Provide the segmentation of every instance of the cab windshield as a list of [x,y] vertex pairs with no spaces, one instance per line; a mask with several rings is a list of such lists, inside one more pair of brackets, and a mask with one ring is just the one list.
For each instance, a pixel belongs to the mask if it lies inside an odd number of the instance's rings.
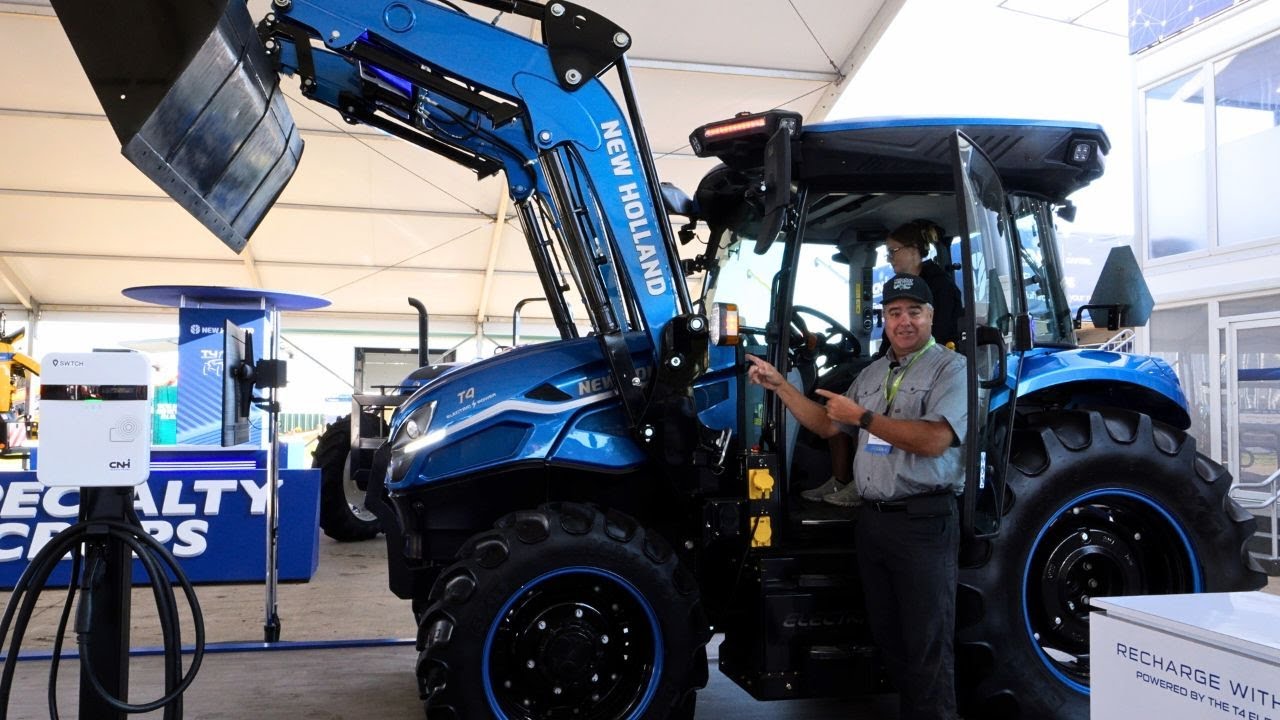
[[[710,282],[706,301],[732,303],[738,305],[741,325],[762,330],[770,319],[775,289],[785,250],[783,243],[776,243],[762,256],[754,252],[755,239],[728,233],[727,247],[720,253],[717,271]],[[835,247],[824,244],[802,244],[799,250],[799,261],[805,281],[796,286],[793,304],[815,309],[839,321],[847,326],[850,322],[850,306],[847,291],[850,280],[849,266],[835,257]]]
[[[810,333],[817,340],[841,341],[845,346],[856,345],[859,356],[868,357],[878,349],[883,324],[877,308],[882,286],[894,273],[884,245],[890,229],[909,221],[925,219],[939,228],[935,240],[923,257],[936,263],[938,273],[957,281],[950,234],[956,226],[954,197],[949,194],[902,194],[829,191],[809,194],[799,226],[785,241],[774,242],[763,256],[755,253],[754,224],[722,231],[716,267],[707,279],[707,302],[735,303],[739,308],[740,322],[748,335],[762,333],[771,319],[775,300],[790,290],[792,297],[792,329]],[[795,268],[791,279],[780,273],[786,265]],[[792,288],[779,287],[788,280]]]
[[1050,204],[1042,200],[1016,196],[1011,199],[1016,228],[1027,309],[1032,319],[1034,342],[1036,346],[1074,346],[1076,341],[1071,308],[1065,283],[1076,278],[1066,278],[1055,240],[1054,218]]

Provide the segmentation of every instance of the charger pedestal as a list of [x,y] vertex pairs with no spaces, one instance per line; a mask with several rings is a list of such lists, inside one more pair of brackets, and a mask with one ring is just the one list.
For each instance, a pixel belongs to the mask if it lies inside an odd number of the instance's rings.
[[[92,558],[99,558],[101,573],[95,577],[86,572],[80,603],[89,605],[88,622],[92,629],[79,651],[90,660],[88,666],[82,661],[79,697],[79,717],[109,720],[125,720],[128,714],[111,706],[94,689],[85,667],[91,666],[104,689],[114,697],[124,700],[128,698],[131,612],[132,554],[127,544],[103,531],[100,535],[91,535],[85,545],[86,571]],[[80,490],[79,520],[83,522],[106,520],[127,523],[144,531],[133,507],[133,487],[87,487]],[[181,698],[176,709],[181,716]]]

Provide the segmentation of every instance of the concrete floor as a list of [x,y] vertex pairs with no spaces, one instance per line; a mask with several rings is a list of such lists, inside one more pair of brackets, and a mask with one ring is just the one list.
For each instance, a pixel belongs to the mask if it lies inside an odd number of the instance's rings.
[[[358,543],[337,543],[321,536],[319,568],[310,582],[280,585],[278,607],[284,644],[333,640],[341,646],[329,649],[287,649],[209,653],[185,699],[186,718],[328,719],[422,718],[413,671],[415,652],[411,643],[389,641],[413,638],[415,628],[409,604],[391,595],[385,584],[385,545],[381,539]],[[758,703],[717,672],[713,656],[710,684],[699,698],[697,718],[734,716],[734,720],[764,719],[896,718],[896,698],[889,696],[853,702],[822,700]],[[265,593],[262,585],[214,585],[197,587],[209,643],[262,643]],[[20,661],[7,717],[22,720],[47,718],[48,660]],[[53,589],[45,592],[23,644],[24,652],[49,653],[64,593]],[[133,592],[133,647],[158,647],[160,636],[148,587]],[[131,697],[136,703],[157,697],[162,675],[159,657],[136,657],[131,664]],[[77,717],[78,676],[75,660],[63,662],[59,682],[59,711],[64,718]],[[1273,578],[1266,591],[1280,595],[1280,578]],[[193,631],[184,620],[183,641],[189,643]],[[380,644],[356,643],[343,646],[342,641],[382,640]],[[160,718],[159,711],[134,717]],[[0,603],[8,603],[8,593],[0,593]],[[716,642],[708,649],[714,657]]]

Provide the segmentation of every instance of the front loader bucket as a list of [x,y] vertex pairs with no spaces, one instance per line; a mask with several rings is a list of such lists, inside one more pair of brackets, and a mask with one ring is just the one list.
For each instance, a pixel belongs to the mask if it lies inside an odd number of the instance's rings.
[[280,91],[278,77],[263,48],[243,0],[52,0],[52,5],[120,141],[124,156],[236,252],[240,251],[293,174],[302,151],[302,141]]

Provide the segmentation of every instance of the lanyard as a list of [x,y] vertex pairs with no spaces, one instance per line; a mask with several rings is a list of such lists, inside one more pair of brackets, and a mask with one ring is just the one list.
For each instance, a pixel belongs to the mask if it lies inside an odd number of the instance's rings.
[[885,386],[886,408],[886,413],[891,409],[892,405],[903,379],[911,367],[927,350],[936,344],[936,340],[931,336],[929,340],[923,348],[912,355],[910,360],[896,377],[892,377],[894,368],[890,367],[887,373]]

